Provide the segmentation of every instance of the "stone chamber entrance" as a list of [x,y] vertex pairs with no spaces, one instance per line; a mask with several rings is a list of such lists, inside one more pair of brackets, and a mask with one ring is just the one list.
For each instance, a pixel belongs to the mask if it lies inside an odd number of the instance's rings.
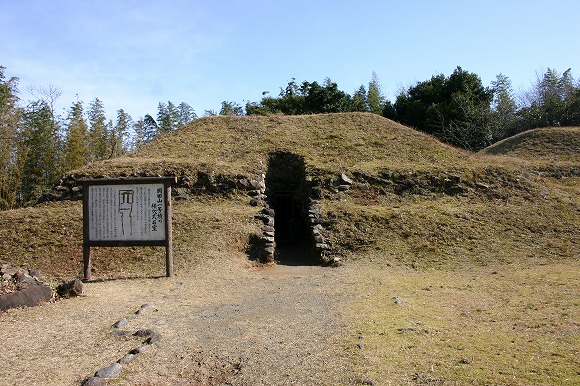
[[275,258],[278,264],[287,265],[319,265],[314,248],[314,242],[307,219],[308,212],[307,208],[309,197],[309,186],[306,180],[306,170],[304,158],[297,154],[281,151],[270,153],[266,178],[266,194],[270,208],[274,210],[274,221],[276,249]]

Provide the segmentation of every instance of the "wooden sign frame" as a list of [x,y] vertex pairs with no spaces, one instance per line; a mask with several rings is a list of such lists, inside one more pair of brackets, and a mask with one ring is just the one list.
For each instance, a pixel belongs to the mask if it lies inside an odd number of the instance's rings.
[[[177,177],[145,177],[143,178],[91,179],[83,179],[76,181],[83,187],[83,252],[84,280],[90,280],[92,267],[90,247],[148,246],[166,246],[166,277],[173,277],[172,225],[171,185],[177,182]],[[159,209],[155,206],[154,210],[159,210],[163,207],[163,216],[159,213],[159,218],[164,219],[164,232],[159,232],[155,227],[156,234],[152,236],[148,234],[141,239],[139,235],[133,236],[133,225],[131,221],[131,237],[126,236],[123,228],[122,236],[118,236],[119,232],[117,226],[119,219],[115,218],[114,233],[111,225],[104,225],[96,220],[91,221],[92,217],[91,208],[95,212],[92,206],[96,199],[91,200],[91,195],[92,187],[98,187],[102,189],[107,186],[114,190],[120,186],[133,187],[144,187],[148,185],[163,185],[162,192],[157,192]],[[110,201],[119,200],[115,214],[111,214],[115,209],[108,207],[101,211],[112,219],[116,215],[121,216],[121,228],[127,221],[122,217],[126,214],[131,217],[134,195],[134,189],[119,190],[118,198],[112,195],[105,197]],[[101,235],[101,228],[107,230],[107,235]],[[153,221],[157,221],[154,216]]]

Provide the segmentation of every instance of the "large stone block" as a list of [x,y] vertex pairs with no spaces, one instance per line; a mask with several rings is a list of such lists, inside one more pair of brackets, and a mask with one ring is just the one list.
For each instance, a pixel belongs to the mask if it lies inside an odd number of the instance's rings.
[[21,307],[30,307],[35,306],[42,302],[49,302],[52,298],[52,291],[49,286],[41,285],[33,286],[20,291],[15,292],[0,296],[0,311],[4,311],[10,308]]

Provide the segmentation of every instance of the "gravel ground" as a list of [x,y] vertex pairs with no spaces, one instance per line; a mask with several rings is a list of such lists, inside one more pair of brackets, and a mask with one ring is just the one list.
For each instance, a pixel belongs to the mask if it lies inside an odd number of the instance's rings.
[[139,316],[129,321],[126,330],[151,329],[161,334],[162,339],[131,363],[124,365],[120,376],[110,381],[110,385],[321,385],[356,384],[355,370],[350,366],[344,342],[349,333],[340,310],[351,298],[345,267],[329,268],[313,266],[294,266],[252,267],[240,257],[198,267],[189,274],[178,274],[175,278],[124,280],[87,284],[86,296],[30,309],[11,310],[0,316],[0,328],[3,332],[0,362],[7,375],[0,378],[1,385],[21,384],[56,385],[79,384],[97,370],[115,362],[141,343],[140,339],[132,336],[114,337],[112,323],[131,315],[144,304],[151,304]]

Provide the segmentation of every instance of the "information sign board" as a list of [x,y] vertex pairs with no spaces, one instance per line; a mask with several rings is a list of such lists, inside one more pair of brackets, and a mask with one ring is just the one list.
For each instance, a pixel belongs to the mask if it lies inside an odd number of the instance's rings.
[[89,220],[89,240],[96,241],[165,240],[165,190],[163,184],[133,184],[131,185],[101,185],[89,186],[89,198],[88,202]]
[[90,247],[101,246],[107,247],[124,246],[166,246],[167,276],[173,276],[172,243],[171,203],[171,184],[176,182],[176,177],[158,177],[160,178],[104,179],[82,180],[77,181],[83,186],[83,227],[84,267],[85,279],[90,279],[91,273]]

